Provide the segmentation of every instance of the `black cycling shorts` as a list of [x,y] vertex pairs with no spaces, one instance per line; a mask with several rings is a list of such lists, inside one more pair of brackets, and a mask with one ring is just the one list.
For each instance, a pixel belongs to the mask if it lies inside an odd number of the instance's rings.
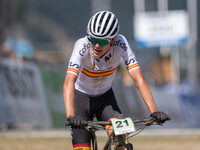
[[[75,92],[75,115],[78,116],[82,117],[83,119],[87,121],[89,120],[93,120],[94,116],[96,116],[97,120],[100,121],[107,121],[111,118],[115,117],[116,114],[121,114],[121,112],[117,104],[112,88],[108,90],[108,91],[101,95],[96,97],[86,96],[88,95],[83,94],[78,91]],[[75,150],[76,145],[79,145],[81,148],[81,144],[82,145],[90,146],[90,142],[91,138],[90,133],[85,129],[77,129],[71,128],[71,132],[72,142]]]

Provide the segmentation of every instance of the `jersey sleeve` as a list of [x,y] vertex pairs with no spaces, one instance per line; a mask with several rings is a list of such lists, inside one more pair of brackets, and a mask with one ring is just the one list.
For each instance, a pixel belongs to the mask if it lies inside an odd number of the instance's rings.
[[122,35],[120,35],[120,40],[125,44],[121,44],[123,45],[122,56],[123,59],[125,63],[126,67],[128,71],[129,72],[138,68],[139,68],[139,64],[138,61],[137,61],[135,56],[126,38]]
[[72,54],[70,58],[68,66],[67,73],[71,73],[77,75],[78,77],[80,70],[81,72],[81,65],[83,62],[85,58],[86,53],[88,53],[90,45],[89,43],[84,40],[84,38],[83,38],[81,39],[80,39],[75,43]]

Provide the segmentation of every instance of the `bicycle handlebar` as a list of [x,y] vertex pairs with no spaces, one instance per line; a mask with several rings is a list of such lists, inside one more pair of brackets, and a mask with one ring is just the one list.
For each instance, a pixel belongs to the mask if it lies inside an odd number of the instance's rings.
[[[112,125],[111,122],[112,121],[85,121],[84,124],[85,125],[91,124],[94,125]],[[70,126],[71,125],[69,121],[65,121],[65,124],[66,126]]]
[[[87,124],[94,125],[112,125],[111,121],[86,121],[85,120],[84,125],[89,125]],[[153,122],[151,123],[156,122],[155,118],[151,117],[147,117],[149,118],[146,118],[142,120],[133,120],[133,123],[146,122]],[[71,125],[69,121],[65,121],[65,125],[68,126],[70,126]],[[170,121],[171,119],[171,118],[169,115],[166,121]]]

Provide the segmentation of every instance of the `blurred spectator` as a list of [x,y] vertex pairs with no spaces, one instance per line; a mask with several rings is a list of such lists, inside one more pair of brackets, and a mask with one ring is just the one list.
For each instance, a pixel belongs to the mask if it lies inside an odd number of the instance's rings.
[[1,45],[0,52],[0,59],[8,59],[12,61],[16,61],[16,55],[15,55],[13,47],[10,43],[5,42]]
[[176,77],[173,64],[171,63],[170,58],[160,58],[162,59],[155,60],[152,65],[152,70],[154,82],[157,86],[160,86],[173,83],[176,83]]
[[34,48],[31,42],[27,40],[23,39],[20,39],[16,40],[15,48],[15,52],[17,56],[22,57],[29,59],[31,59],[33,57],[34,49]]
[[31,42],[25,39],[16,39],[16,40],[12,38],[8,38],[1,46],[0,55],[0,59],[7,58],[9,58],[11,60],[16,60],[16,58],[21,58],[25,60],[27,60],[32,59],[34,51],[34,48]]

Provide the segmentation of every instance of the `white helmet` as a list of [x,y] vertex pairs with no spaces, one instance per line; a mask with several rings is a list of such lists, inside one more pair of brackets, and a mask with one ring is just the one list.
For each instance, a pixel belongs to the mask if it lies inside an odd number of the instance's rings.
[[92,36],[93,37],[103,39],[107,39],[114,38],[117,34],[119,30],[119,25],[118,20],[112,12],[106,11],[99,11],[101,12],[97,12],[93,17],[92,16],[88,23],[87,30],[88,35]]

